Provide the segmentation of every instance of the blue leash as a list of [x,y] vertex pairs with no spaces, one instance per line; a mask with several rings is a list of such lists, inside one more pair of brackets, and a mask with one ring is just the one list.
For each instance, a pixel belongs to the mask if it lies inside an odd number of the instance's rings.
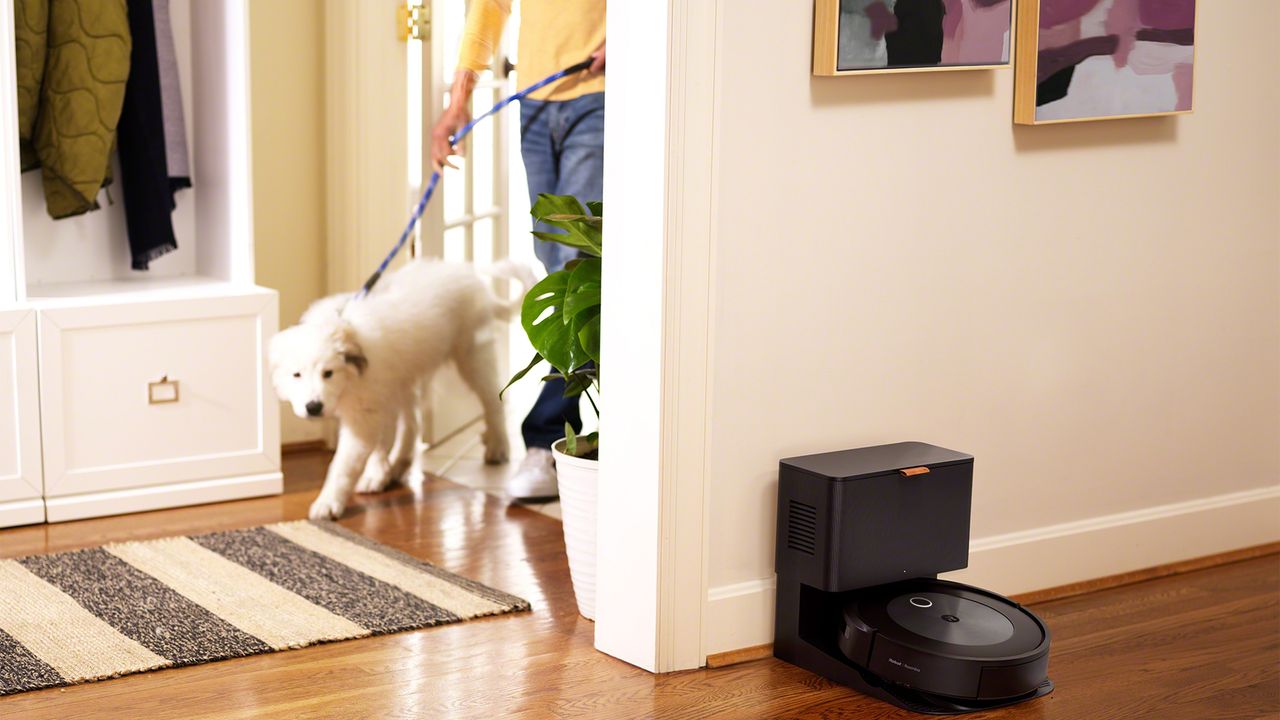
[[[354,299],[359,299],[365,296],[379,280],[390,264],[402,249],[425,210],[442,174],[438,171],[434,171],[423,194],[415,207],[407,225],[396,244],[380,264],[377,270],[368,278]],[[513,102],[524,98],[536,91],[569,75],[588,69],[594,60],[589,59],[559,71],[501,100],[488,111],[472,120],[450,139],[450,146],[455,145],[466,137],[479,122],[497,113]]]

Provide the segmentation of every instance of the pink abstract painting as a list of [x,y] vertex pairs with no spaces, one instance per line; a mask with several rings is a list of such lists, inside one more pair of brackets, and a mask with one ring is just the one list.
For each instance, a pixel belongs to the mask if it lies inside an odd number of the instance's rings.
[[1012,0],[840,0],[839,33],[837,47],[837,70],[843,71],[1004,65],[1008,63],[1012,22]]
[[1039,0],[1035,106],[1035,122],[1050,122],[1183,112],[1192,110],[1195,45],[1196,0]]

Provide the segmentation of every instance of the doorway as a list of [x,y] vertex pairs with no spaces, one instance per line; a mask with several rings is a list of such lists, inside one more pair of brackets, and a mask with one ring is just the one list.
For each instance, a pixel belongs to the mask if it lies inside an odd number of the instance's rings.
[[[457,168],[447,168],[414,239],[413,256],[469,263],[481,269],[504,258],[537,267],[529,234],[531,227],[526,205],[527,187],[519,152],[518,105],[479,123],[463,142],[463,154],[453,160]],[[408,178],[408,207],[416,202],[432,172],[429,148],[431,126],[450,103],[449,90],[455,72],[468,4],[452,0],[428,0],[420,5],[409,4],[408,21],[417,23],[407,38],[404,69],[406,94]],[[450,390],[461,386],[456,371],[447,367],[433,385],[424,415],[422,440],[429,445],[439,445],[480,421],[480,406],[471,394]],[[491,67],[480,73],[470,101],[472,118],[483,113],[516,89],[514,74],[520,18],[516,2]],[[518,323],[512,323],[498,338],[502,377],[527,363],[533,351]],[[519,383],[505,393],[508,408],[530,408],[538,390],[535,383]],[[495,291],[513,294],[518,290],[498,281]],[[518,439],[518,418],[513,419],[508,434]]]

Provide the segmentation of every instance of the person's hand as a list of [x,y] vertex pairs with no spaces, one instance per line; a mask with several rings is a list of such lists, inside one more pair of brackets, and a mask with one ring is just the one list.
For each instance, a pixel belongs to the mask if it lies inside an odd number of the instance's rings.
[[588,73],[601,73],[605,71],[606,59],[606,43],[602,42],[599,48],[589,56],[594,60],[588,69]]
[[462,148],[458,145],[452,145],[449,140],[469,122],[470,118],[464,106],[455,111],[458,103],[453,103],[441,116],[434,127],[431,134],[431,158],[434,171],[439,172],[445,167],[457,168],[448,158],[452,155],[462,155]]
[[431,158],[434,171],[439,172],[446,166],[456,168],[449,160],[450,155],[462,155],[462,147],[450,144],[450,139],[470,121],[469,102],[476,79],[475,73],[459,68],[451,87],[449,107],[444,111],[432,130],[431,137]]

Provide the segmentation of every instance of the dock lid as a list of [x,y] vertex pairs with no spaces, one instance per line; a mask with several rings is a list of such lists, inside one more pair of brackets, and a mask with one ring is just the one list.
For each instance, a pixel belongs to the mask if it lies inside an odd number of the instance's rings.
[[909,468],[926,467],[936,467],[972,461],[973,457],[968,454],[920,442],[903,442],[892,444],[788,458],[784,459],[780,463],[820,476],[840,480],[850,480],[896,472]]

